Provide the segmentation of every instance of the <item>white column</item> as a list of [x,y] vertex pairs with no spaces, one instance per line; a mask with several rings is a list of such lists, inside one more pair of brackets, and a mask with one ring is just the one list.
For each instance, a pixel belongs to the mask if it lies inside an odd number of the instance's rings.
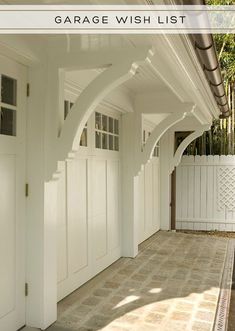
[[26,325],[44,329],[54,322],[57,317],[57,300],[56,287],[57,287],[56,270],[56,182],[45,183],[46,163],[47,162],[45,145],[47,144],[46,137],[46,114],[45,96],[49,93],[47,81],[47,66],[39,65],[41,66],[29,69],[30,95],[28,102],[27,133],[27,181],[29,184],[29,197],[27,198],[26,243],[26,282],[28,283],[29,293],[26,299]]
[[122,116],[122,255],[126,257],[135,257],[138,253],[138,219],[137,215],[138,193],[138,180],[136,170],[137,159],[139,154],[136,150],[141,148],[141,117],[133,113],[127,113]]
[[161,195],[160,202],[161,208],[160,212],[161,218],[161,230],[170,230],[170,219],[171,215],[170,211],[171,191],[170,164],[171,160],[174,150],[174,131],[168,130],[163,136],[160,141],[160,189]]

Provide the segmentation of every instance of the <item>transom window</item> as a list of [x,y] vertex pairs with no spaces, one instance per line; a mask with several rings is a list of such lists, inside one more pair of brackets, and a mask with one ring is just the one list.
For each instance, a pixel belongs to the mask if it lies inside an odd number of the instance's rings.
[[160,143],[159,142],[155,145],[153,153],[153,157],[159,157],[160,151]]
[[[143,130],[142,134],[143,144],[143,149],[145,145],[148,137],[150,137],[151,133],[150,131]],[[153,153],[153,157],[159,157],[160,144],[159,142],[155,145]]]
[[81,138],[80,141],[80,146],[87,147],[88,143],[87,138],[87,122],[82,132]]
[[99,149],[110,150],[115,151],[119,151],[119,120],[116,119],[112,117],[96,112],[95,115],[95,147]]
[[[87,134],[87,122],[83,130],[80,141],[80,146],[87,147],[88,143]],[[64,100],[64,120],[65,120],[70,110],[74,104],[75,103],[68,101],[70,100]]]
[[68,114],[74,103],[73,103],[68,100],[64,100],[64,120],[65,120]]
[[5,75],[0,75],[1,96],[0,103],[0,134],[4,135],[15,136],[16,136],[16,117],[17,95],[17,80],[13,78],[9,77]]

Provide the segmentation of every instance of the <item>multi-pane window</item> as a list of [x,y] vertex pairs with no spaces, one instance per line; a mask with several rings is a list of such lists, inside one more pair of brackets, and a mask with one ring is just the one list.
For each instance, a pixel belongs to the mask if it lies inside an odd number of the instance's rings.
[[151,132],[149,131],[143,130],[142,135],[143,146],[144,146],[148,138],[151,134]]
[[[146,133],[146,130],[143,130],[142,135],[143,143],[143,147],[145,146],[147,138],[150,137],[151,133],[152,132],[147,131]],[[159,142],[155,145],[153,153],[153,157],[157,157],[159,156],[159,152],[160,146]]]
[[160,151],[160,143],[159,142],[155,145],[153,153],[153,157],[159,157]]
[[17,81],[13,78],[9,77],[5,75],[0,75],[1,94],[0,105],[0,134],[5,135],[16,136],[16,116],[17,96]]
[[80,140],[80,146],[88,147],[86,146],[88,145],[87,138],[87,122],[82,132],[82,134]]
[[68,114],[74,103],[73,103],[68,100],[64,100],[64,120],[65,120]]
[[[87,138],[87,122],[83,130],[80,141],[80,146],[82,146],[87,147],[88,143]],[[65,120],[70,110],[74,104],[75,103],[68,101],[70,100],[64,100],[64,120]]]
[[116,119],[112,117],[96,112],[95,115],[95,147],[99,149],[110,150],[115,151],[119,151],[119,121]]

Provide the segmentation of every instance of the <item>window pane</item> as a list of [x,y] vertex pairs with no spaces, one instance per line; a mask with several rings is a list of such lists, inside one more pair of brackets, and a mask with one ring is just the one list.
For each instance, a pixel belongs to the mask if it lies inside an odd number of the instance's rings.
[[115,119],[114,122],[114,132],[115,134],[119,134],[119,121]]
[[70,110],[74,104],[73,102],[70,102]]
[[95,114],[95,127],[96,129],[101,130],[101,114],[97,112]]
[[108,131],[107,123],[108,125],[108,119],[106,115],[102,115],[102,130],[104,131]]
[[115,139],[114,143],[115,141],[115,145],[114,148],[115,146],[115,151],[119,151],[119,137],[115,137],[117,136],[114,137]]
[[160,149],[159,141],[155,146],[153,154],[154,157],[159,157],[159,153]]
[[86,148],[87,144],[87,130],[88,129],[84,128],[81,136],[80,142],[80,146],[85,146]]
[[1,110],[0,125],[0,134],[14,136],[16,136],[16,111],[11,109],[3,108],[2,106]]
[[102,134],[102,149],[107,149],[108,147],[108,135],[106,134]]
[[109,135],[109,150],[113,150],[114,149],[113,146],[113,142],[114,138],[113,140],[114,136],[113,135]]
[[4,103],[16,106],[16,97],[17,85],[17,81],[14,79],[7,76],[2,75],[1,78],[1,101]]
[[69,111],[69,101],[65,100],[64,103],[64,118],[65,120],[67,116]]
[[96,148],[101,148],[101,133],[100,132],[96,132],[95,135],[95,144]]
[[109,117],[109,132],[112,133],[114,132],[114,129],[113,120],[114,122],[113,118]]

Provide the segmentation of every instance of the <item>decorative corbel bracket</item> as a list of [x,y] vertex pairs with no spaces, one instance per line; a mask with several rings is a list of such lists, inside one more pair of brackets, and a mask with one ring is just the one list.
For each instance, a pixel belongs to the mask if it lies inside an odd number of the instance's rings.
[[[148,48],[136,49],[128,53],[124,52],[117,62],[116,56],[111,65],[100,74],[85,88],[77,99],[70,111],[67,117],[60,134],[55,143],[54,160],[52,160],[51,167],[49,170],[49,177],[54,173],[58,171],[58,161],[63,161],[67,159],[69,155],[73,154],[78,150],[81,136],[84,127],[89,118],[96,107],[105,96],[111,91],[129,79],[135,74],[137,69],[140,64],[146,61],[150,62],[154,54],[153,50]],[[87,67],[89,67],[89,63],[87,63]]]
[[203,134],[203,132],[207,131],[210,129],[210,125],[208,124],[207,124],[197,128],[194,132],[189,135],[181,142],[176,151],[172,159],[171,165],[170,168],[170,173],[172,173],[172,172],[176,166],[178,166],[180,162],[184,151],[190,143]]
[[181,108],[185,108],[185,110],[172,113],[157,125],[154,130],[153,130],[144,147],[144,149],[140,156],[140,163],[137,167],[136,172],[139,173],[144,165],[151,159],[154,148],[164,133],[174,125],[179,122],[183,120],[186,116],[188,114],[192,111],[194,105],[190,104],[183,104],[185,105]]

